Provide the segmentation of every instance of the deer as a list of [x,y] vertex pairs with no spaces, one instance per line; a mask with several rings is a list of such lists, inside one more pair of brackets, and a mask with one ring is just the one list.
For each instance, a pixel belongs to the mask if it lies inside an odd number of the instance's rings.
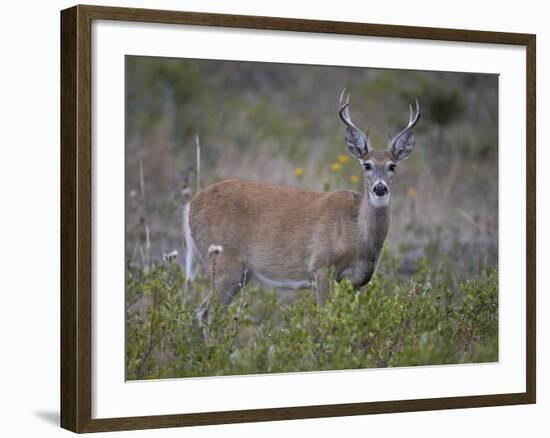
[[184,234],[186,249],[186,279],[192,283],[196,275],[198,262],[211,260],[212,250],[216,255],[213,291],[226,307],[250,279],[254,278],[263,285],[279,289],[293,290],[314,288],[318,305],[323,306],[329,297],[331,276],[339,283],[346,277],[356,289],[360,289],[370,281],[376,270],[389,229],[391,191],[399,163],[409,158],[415,146],[415,135],[413,131],[422,114],[418,99],[415,110],[409,104],[409,120],[404,129],[390,137],[385,150],[375,150],[371,142],[368,129],[364,133],[352,121],[349,102],[350,94],[344,89],[340,96],[338,115],[345,126],[344,140],[350,155],[358,160],[364,172],[363,193],[347,190],[319,192],[261,182],[239,179],[231,179],[209,185],[184,206]]

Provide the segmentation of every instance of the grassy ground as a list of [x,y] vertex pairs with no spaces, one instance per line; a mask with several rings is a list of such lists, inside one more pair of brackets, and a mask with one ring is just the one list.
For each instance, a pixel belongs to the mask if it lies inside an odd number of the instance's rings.
[[209,280],[200,280],[185,295],[184,276],[180,265],[174,259],[147,269],[128,266],[127,313],[127,376],[129,380],[158,378],[269,373],[483,362],[498,361],[498,278],[496,268],[487,269],[476,278],[466,281],[456,280],[447,262],[443,262],[435,269],[430,269],[430,260],[425,260],[410,280],[402,280],[396,270],[399,260],[386,252],[377,275],[364,291],[357,291],[346,281],[332,284],[330,301],[322,308],[318,307],[312,290],[298,291],[292,300],[281,299],[276,293],[251,284],[242,290],[229,308],[223,308],[213,300],[209,321],[200,326],[196,313],[201,301],[211,290]]

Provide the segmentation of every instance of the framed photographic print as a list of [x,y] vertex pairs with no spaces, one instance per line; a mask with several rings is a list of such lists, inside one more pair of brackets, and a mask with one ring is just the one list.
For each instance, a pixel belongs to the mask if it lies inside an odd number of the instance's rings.
[[88,6],[76,6],[61,12],[61,425],[75,433],[535,403],[535,35],[509,33]]

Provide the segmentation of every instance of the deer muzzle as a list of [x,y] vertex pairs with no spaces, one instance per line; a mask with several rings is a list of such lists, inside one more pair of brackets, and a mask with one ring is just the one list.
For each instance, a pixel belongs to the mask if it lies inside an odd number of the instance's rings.
[[382,181],[379,181],[374,184],[373,189],[373,193],[378,197],[382,197],[386,196],[389,192],[389,189],[386,183]]

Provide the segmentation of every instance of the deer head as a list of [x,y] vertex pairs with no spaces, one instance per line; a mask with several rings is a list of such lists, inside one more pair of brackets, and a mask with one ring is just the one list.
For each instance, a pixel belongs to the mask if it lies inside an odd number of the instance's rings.
[[413,131],[422,114],[418,100],[416,100],[416,108],[414,112],[412,105],[409,105],[409,120],[407,126],[397,134],[390,137],[386,150],[374,150],[368,135],[368,127],[365,134],[351,121],[349,102],[349,94],[345,97],[345,88],[340,97],[340,107],[339,114],[346,127],[345,142],[349,152],[352,156],[359,160],[364,170],[365,191],[368,192],[371,204],[375,207],[381,207],[389,205],[393,180],[399,162],[407,159],[410,155],[415,146],[415,135]]

